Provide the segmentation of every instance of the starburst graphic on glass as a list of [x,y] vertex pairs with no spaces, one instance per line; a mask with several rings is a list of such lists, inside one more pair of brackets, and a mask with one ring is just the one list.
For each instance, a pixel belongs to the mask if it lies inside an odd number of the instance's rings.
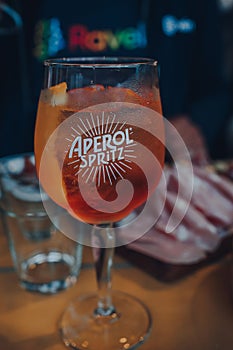
[[132,169],[131,164],[136,157],[135,152],[135,147],[137,144],[133,138],[133,130],[132,126],[128,126],[125,122],[118,120],[115,113],[108,113],[102,112],[101,115],[91,113],[84,119],[78,115],[76,121],[76,125],[71,126],[72,131],[70,137],[66,138],[69,144],[66,152],[69,159],[68,165],[73,167],[73,172],[75,176],[81,176],[86,183],[91,182],[95,182],[98,187],[107,182],[111,185],[118,179],[124,179],[124,174]]

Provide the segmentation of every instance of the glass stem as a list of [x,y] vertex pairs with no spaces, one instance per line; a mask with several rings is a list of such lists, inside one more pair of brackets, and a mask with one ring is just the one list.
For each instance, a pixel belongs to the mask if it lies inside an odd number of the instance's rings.
[[98,304],[94,314],[97,316],[110,316],[116,313],[115,309],[112,303],[112,293],[111,272],[113,261],[115,241],[115,236],[114,231],[111,224],[105,224],[107,225],[96,226],[94,227],[92,236],[94,240],[93,254],[95,265],[96,271],[96,275],[98,290]]

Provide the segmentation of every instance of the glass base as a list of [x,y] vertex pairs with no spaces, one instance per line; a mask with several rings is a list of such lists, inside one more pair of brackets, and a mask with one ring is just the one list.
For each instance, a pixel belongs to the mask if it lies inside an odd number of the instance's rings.
[[76,261],[76,257],[69,254],[57,251],[53,251],[46,253],[42,252],[31,256],[27,259],[21,262],[19,274],[20,283],[21,287],[29,291],[42,293],[49,294],[57,293],[57,292],[68,288],[76,283],[79,272],[80,271],[81,261]]
[[118,291],[112,292],[112,300],[116,311],[109,316],[96,316],[95,312],[98,300],[96,295],[87,295],[81,296],[69,305],[62,317],[60,328],[63,340],[65,345],[73,349],[86,350],[118,350],[133,349],[144,342],[149,334],[151,327],[151,318],[148,309],[137,299],[127,294]]

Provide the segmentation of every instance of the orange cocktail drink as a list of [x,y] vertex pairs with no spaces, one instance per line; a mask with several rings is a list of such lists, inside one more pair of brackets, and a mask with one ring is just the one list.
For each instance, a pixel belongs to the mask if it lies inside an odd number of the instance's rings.
[[[35,151],[38,168],[43,153],[46,148],[46,176],[41,171],[40,180],[42,185],[55,202],[69,211],[83,221],[94,224],[119,221],[125,217],[146,200],[159,181],[164,159],[163,129],[160,99],[154,92],[144,90],[144,94],[139,94],[128,88],[94,85],[90,87],[73,89],[68,91],[66,83],[61,83],[48,89],[42,90],[39,103],[35,137]],[[132,187],[132,199],[123,207],[124,200],[128,195],[127,185],[121,194],[122,203],[117,202],[117,183],[122,180],[128,180]],[[65,137],[59,129],[50,147],[46,146],[48,139],[61,124],[67,120],[67,125],[63,129],[69,128],[73,131],[69,137]],[[157,112],[161,122],[155,120],[147,115],[147,109]],[[153,123],[157,124],[159,139],[150,133],[150,127]],[[130,111],[126,118],[117,116],[123,107]],[[89,111],[88,118],[80,117],[79,112],[85,110]],[[151,154],[158,160],[155,167],[151,161]],[[100,209],[97,202],[101,199],[103,203]],[[148,188],[148,178],[153,185]],[[145,152],[138,146],[142,144]],[[112,209],[108,208],[111,203]],[[97,191],[99,197],[95,196]],[[58,182],[62,181],[62,185]]]

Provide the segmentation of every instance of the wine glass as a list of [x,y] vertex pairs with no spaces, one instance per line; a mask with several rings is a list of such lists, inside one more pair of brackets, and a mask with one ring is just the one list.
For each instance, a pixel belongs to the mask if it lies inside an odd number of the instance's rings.
[[127,243],[122,235],[116,236],[116,227],[136,209],[143,205],[157,186],[161,176],[164,161],[163,122],[158,81],[158,66],[155,60],[147,58],[105,57],[48,59],[44,63],[44,87],[41,92],[38,108],[35,132],[35,153],[38,172],[41,185],[55,203],[70,213],[72,219],[83,222],[92,228],[90,237],[85,242],[85,237],[82,243],[92,246],[96,270],[98,293],[81,295],[69,305],[62,316],[60,327],[64,343],[74,349],[132,349],[142,343],[146,338],[151,328],[151,319],[149,311],[143,303],[127,293],[111,290],[111,269],[115,247]]

